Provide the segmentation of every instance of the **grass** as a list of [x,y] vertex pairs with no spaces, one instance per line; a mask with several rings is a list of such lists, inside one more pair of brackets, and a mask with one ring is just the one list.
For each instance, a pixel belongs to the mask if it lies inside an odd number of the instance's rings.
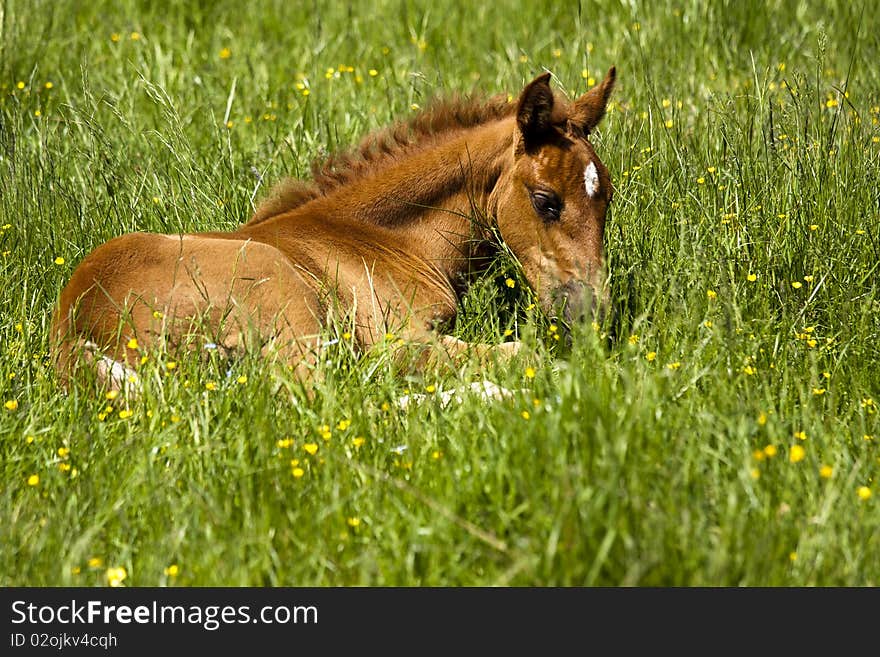
[[[880,71],[880,24],[869,3],[772,2],[530,3],[381,2],[369,4],[253,2],[244,16],[238,3],[5,1],[0,4],[0,426],[0,585],[106,585],[108,569],[123,567],[126,585],[496,585],[871,586],[880,584]],[[324,376],[311,401],[292,379],[253,360],[170,363],[159,353],[144,363],[145,396],[129,408],[82,385],[64,395],[47,361],[49,310],[76,263],[97,245],[125,231],[229,230],[246,219],[269,184],[285,175],[306,177],[311,160],[413,111],[435,94],[475,89],[514,93],[546,67],[564,92],[576,95],[614,63],[619,69],[615,104],[593,140],[617,187],[606,233],[617,312],[605,327],[577,326],[571,350],[558,350],[548,325],[525,311],[528,296],[503,284],[516,268],[504,259],[463,300],[457,336],[499,342],[513,317],[532,351],[523,361],[488,372],[489,379],[523,393],[493,405],[473,399],[442,409],[432,396],[484,374],[473,365],[452,376],[403,377],[383,347],[357,360],[343,342],[321,366]],[[412,392],[428,394],[428,402],[399,411],[396,399]]]

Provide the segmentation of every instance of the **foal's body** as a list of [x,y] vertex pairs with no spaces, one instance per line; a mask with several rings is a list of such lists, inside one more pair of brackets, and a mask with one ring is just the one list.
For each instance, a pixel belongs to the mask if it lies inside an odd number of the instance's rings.
[[[561,111],[543,75],[526,87],[517,104],[495,101],[482,107],[448,106],[410,126],[420,137],[412,141],[400,131],[386,134],[378,149],[364,145],[359,160],[348,160],[319,174],[314,184],[292,183],[260,207],[252,220],[233,232],[185,235],[127,234],[101,245],[80,264],[60,296],[52,332],[62,376],[79,361],[133,363],[145,347],[198,347],[208,341],[227,351],[257,347],[306,374],[329,320],[349,325],[357,343],[367,348],[390,333],[410,342],[432,344],[453,358],[469,346],[446,335],[437,340],[431,330],[454,316],[457,300],[489,234],[483,217],[493,224],[519,260],[545,308],[551,310],[564,297],[574,308],[586,292],[602,296],[602,234],[611,181],[585,137],[602,115],[613,84],[613,68],[604,83]],[[119,376],[110,372],[109,385],[120,388]],[[548,194],[555,206],[546,208]]]

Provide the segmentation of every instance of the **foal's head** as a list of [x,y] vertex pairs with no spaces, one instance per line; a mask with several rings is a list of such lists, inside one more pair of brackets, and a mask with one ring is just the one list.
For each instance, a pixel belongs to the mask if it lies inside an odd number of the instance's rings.
[[494,192],[495,217],[502,239],[520,261],[543,309],[570,322],[593,312],[602,313],[608,299],[604,261],[603,236],[606,214],[613,192],[608,172],[587,138],[603,116],[615,81],[615,69],[611,68],[603,81],[573,102],[555,98],[549,85],[550,73],[540,76],[525,87],[518,101],[514,139],[514,164],[501,178]]

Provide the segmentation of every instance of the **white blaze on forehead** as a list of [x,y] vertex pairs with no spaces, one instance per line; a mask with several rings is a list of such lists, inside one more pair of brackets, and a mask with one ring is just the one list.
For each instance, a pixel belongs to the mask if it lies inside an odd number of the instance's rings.
[[585,186],[588,197],[592,198],[599,190],[599,175],[595,163],[591,161],[587,166],[584,173]]

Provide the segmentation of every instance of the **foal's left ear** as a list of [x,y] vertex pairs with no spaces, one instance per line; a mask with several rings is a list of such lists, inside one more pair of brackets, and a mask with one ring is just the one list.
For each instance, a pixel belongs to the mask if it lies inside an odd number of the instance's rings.
[[551,129],[554,99],[553,93],[549,85],[551,73],[545,73],[536,78],[523,89],[518,100],[517,117],[517,122],[526,150],[542,143]]
[[609,99],[615,84],[616,76],[616,69],[612,66],[601,83],[595,86],[575,101],[569,118],[572,124],[576,126],[586,135],[591,132],[604,116]]

